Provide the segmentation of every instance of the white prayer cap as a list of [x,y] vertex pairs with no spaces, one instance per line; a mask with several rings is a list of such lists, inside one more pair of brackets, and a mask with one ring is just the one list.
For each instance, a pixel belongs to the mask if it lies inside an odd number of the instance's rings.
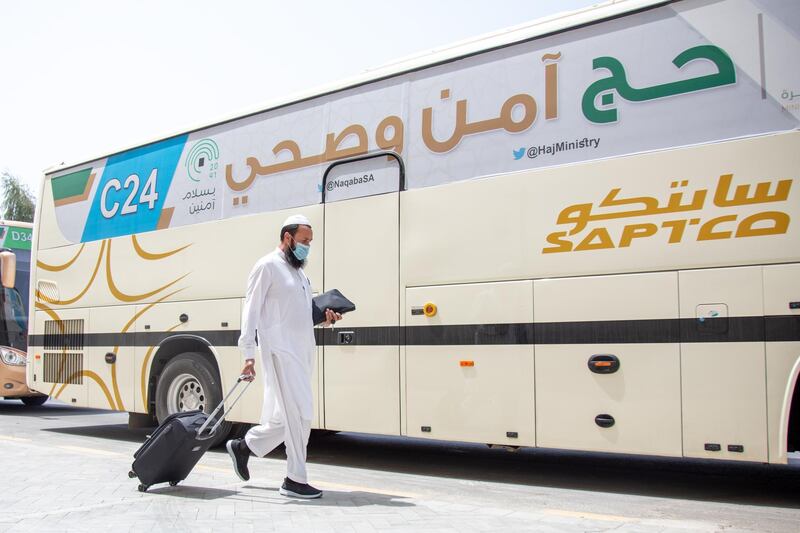
[[293,225],[302,225],[311,226],[310,222],[304,215],[296,214],[288,217],[284,222],[282,227],[285,227]]

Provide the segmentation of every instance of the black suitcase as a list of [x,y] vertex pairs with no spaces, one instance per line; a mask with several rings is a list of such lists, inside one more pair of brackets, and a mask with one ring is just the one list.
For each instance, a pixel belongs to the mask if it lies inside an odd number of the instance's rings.
[[134,454],[134,461],[128,477],[140,479],[139,491],[144,492],[153,484],[168,482],[172,487],[186,478],[203,455],[209,448],[217,429],[225,417],[224,412],[209,431],[208,427],[228,399],[243,381],[246,384],[230,407],[232,408],[242,395],[250,382],[240,377],[235,385],[211,414],[207,415],[201,411],[181,412],[169,416],[163,422]]

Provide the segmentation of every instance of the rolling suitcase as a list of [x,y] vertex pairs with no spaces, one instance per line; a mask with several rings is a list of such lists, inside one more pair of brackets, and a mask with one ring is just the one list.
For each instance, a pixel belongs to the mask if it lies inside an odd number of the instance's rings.
[[239,377],[235,385],[211,414],[207,415],[201,411],[181,412],[169,416],[163,422],[134,454],[134,461],[128,477],[140,479],[139,492],[145,492],[152,484],[168,482],[173,487],[187,477],[199,460],[208,449],[219,425],[225,420],[224,412],[208,431],[208,427],[229,398],[239,387],[242,382],[246,383],[230,407],[236,404],[251,383]]

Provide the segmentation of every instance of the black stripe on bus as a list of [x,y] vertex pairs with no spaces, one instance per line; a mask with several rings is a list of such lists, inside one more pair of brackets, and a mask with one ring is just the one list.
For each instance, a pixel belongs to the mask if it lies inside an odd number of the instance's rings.
[[624,320],[606,321],[535,323],[534,328],[535,344],[613,344],[648,343],[675,343],[680,342],[680,319],[651,319],[649,320]]
[[381,327],[333,328],[315,329],[317,345],[335,345],[339,344],[337,338],[341,332],[354,332],[352,345],[394,346],[404,344],[402,337],[403,328],[396,326],[385,326]]
[[777,342],[782,341],[800,341],[800,315],[786,315],[782,316],[772,316],[766,317],[765,326],[765,336],[767,341]]
[[[198,331],[164,332],[153,332],[149,331],[143,332],[115,333],[84,333],[84,345],[88,347],[109,347],[118,346],[123,347],[140,346],[144,347],[155,346],[168,338],[180,336],[187,336],[196,337],[206,340],[211,346],[236,346],[240,334],[239,330],[202,330]],[[39,347],[43,345],[44,335],[31,335],[29,339],[29,345]]]
[[[315,329],[315,337],[318,345],[339,345],[338,336],[343,332],[353,332],[352,345],[392,346],[397,345],[421,346],[430,345],[498,345],[619,344],[729,342],[757,342],[800,341],[800,315],[714,318],[701,321],[694,319],[671,319],[489,324],[461,325],[360,327],[327,329]],[[92,333],[85,336],[85,346],[154,346],[166,339],[177,335],[203,338],[212,346],[236,346],[240,332],[236,330],[206,330],[202,331],[114,333]],[[42,346],[45,335],[33,335],[30,339],[30,346]]]

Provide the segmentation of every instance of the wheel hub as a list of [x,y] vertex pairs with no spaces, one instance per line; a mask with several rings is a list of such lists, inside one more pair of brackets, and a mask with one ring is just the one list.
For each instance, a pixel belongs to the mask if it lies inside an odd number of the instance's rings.
[[194,376],[190,374],[181,374],[174,379],[169,387],[167,398],[168,400],[168,410],[169,414],[199,410],[205,411],[206,397],[205,393],[198,379]]

